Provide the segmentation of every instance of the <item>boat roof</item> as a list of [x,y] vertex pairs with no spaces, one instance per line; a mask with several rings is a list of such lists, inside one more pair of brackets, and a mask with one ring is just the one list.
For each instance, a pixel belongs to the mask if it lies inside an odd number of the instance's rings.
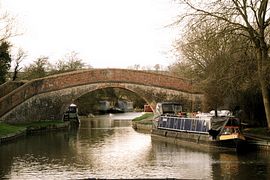
[[77,105],[73,103],[68,106],[72,107],[77,107]]
[[169,104],[168,105],[172,104],[181,105],[181,103],[177,102],[160,102],[157,104],[163,104],[161,105],[165,104]]

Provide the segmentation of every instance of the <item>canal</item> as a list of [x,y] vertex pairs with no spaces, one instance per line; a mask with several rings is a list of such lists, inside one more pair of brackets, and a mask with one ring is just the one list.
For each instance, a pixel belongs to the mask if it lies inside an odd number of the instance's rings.
[[201,150],[189,149],[183,147],[152,139],[150,134],[138,132],[132,129],[130,119],[140,114],[136,113],[125,113],[117,115],[105,115],[94,118],[87,118],[81,119],[81,125],[78,129],[34,135],[19,139],[17,141],[6,144],[0,146],[0,179],[74,179],[97,178],[168,178],[193,179],[270,179],[270,157],[268,152],[253,152],[244,154],[209,152],[205,152]]

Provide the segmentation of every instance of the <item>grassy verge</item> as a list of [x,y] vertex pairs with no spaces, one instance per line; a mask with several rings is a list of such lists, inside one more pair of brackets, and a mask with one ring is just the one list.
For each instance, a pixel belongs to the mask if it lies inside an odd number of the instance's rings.
[[144,114],[140,116],[133,119],[132,121],[140,121],[144,120],[152,118],[150,119],[152,119],[154,115],[153,113],[144,113]]
[[152,120],[154,116],[154,114],[152,113],[144,113],[144,114],[140,116],[133,119],[132,121],[135,122],[143,124],[152,124]]
[[58,120],[60,121],[40,121],[28,123],[13,125],[8,124],[4,123],[0,123],[0,137],[7,136],[5,135],[17,133],[24,130],[24,129],[31,128],[39,128],[52,126],[63,123],[65,122]]
[[25,129],[25,127],[21,126],[17,126],[11,125],[4,123],[0,123],[0,137],[3,136],[10,134],[16,133]]
[[242,132],[252,134],[259,136],[269,137],[270,139],[270,132],[268,128],[247,128]]

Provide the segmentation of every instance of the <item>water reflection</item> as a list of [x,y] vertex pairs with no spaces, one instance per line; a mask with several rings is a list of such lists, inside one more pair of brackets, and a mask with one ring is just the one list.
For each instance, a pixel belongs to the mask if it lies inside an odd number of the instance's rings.
[[151,135],[136,132],[132,128],[127,114],[121,115],[102,116],[92,119],[81,119],[82,125],[77,129],[65,132],[50,133],[32,136],[24,138],[12,143],[0,146],[0,178],[19,179],[69,179],[92,178],[165,178],[202,179],[269,179],[269,165],[270,159],[268,153],[251,153],[243,155],[224,153],[209,153],[182,147],[157,140],[151,139]]
[[153,139],[152,144],[153,148],[152,149],[155,156],[154,163],[155,161],[157,166],[162,170],[159,174],[160,177],[164,177],[164,172],[170,172],[170,177],[175,177],[183,179],[211,179],[211,157],[207,153],[198,151],[191,149],[185,149],[179,146]]
[[213,161],[212,165],[213,171],[213,179],[218,179],[222,178],[231,179],[259,179],[261,180],[266,179],[264,180],[269,179],[270,176],[269,171],[270,173],[269,165],[270,161],[269,152],[250,152],[248,153],[235,155],[237,154],[223,154],[225,153],[218,154],[220,153],[213,154]]

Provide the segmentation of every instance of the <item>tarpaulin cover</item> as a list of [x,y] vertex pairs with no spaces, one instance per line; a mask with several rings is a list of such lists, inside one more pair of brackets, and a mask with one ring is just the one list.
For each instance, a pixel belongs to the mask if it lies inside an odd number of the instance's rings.
[[226,125],[229,119],[229,117],[212,117],[210,121],[211,125],[212,126],[210,126],[212,130],[219,131]]
[[210,127],[209,134],[215,139],[217,136],[222,130],[229,120],[229,117],[212,117],[210,121],[211,124],[210,125],[211,129]]

